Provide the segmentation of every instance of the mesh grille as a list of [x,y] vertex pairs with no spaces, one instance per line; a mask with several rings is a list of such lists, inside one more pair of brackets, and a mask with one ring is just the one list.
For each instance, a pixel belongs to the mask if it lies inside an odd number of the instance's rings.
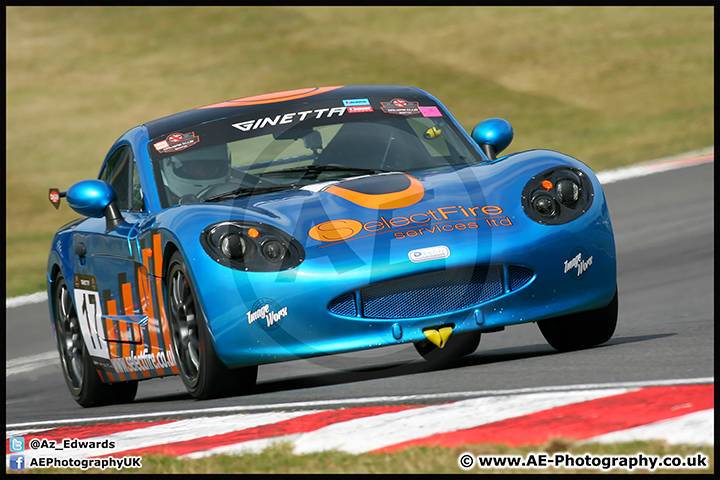
[[530,281],[534,274],[531,270],[523,267],[515,266],[508,266],[508,284],[511,291],[517,290],[518,289]]
[[357,310],[353,293],[348,293],[337,298],[330,303],[328,307],[331,313],[344,316],[357,316]]
[[487,301],[503,293],[501,267],[472,267],[462,269],[430,273],[414,276],[370,286],[361,291],[364,316],[372,318],[410,318],[441,314],[458,310]]
[[338,315],[356,317],[392,319],[412,318],[449,313],[487,302],[505,293],[505,284],[509,291],[515,291],[533,279],[534,273],[527,268],[516,266],[507,266],[507,279],[503,280],[503,266],[476,266],[411,276],[369,286],[361,290],[362,314],[358,311],[354,292],[350,292],[335,299],[327,306],[331,313]]

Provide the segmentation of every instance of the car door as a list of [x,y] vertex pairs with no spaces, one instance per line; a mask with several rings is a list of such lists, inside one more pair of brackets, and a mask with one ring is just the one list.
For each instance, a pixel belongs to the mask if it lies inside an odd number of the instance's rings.
[[147,270],[143,264],[137,240],[138,234],[148,217],[143,200],[143,195],[131,146],[126,144],[118,147],[109,157],[100,175],[100,179],[112,185],[117,194],[117,204],[124,221],[108,231],[104,219],[87,219],[74,235],[74,250],[76,265],[76,274],[74,280],[76,305],[83,333],[89,352],[101,369],[107,372],[125,371],[119,380],[133,380],[149,376],[140,371],[134,372],[125,368],[118,368],[118,360],[145,354],[142,331],[147,323],[147,315],[143,308],[143,300],[138,293],[147,282]]

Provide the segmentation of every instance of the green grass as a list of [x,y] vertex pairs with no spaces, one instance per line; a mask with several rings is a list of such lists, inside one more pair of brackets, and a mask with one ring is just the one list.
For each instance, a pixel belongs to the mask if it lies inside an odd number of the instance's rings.
[[[551,456],[556,453],[569,453],[576,456],[635,455],[641,452],[646,456],[662,457],[672,455],[691,457],[700,452],[708,458],[708,469],[656,469],[652,473],[693,473],[712,474],[714,470],[714,448],[682,445],[670,446],[660,442],[636,442],[611,445],[595,444],[580,445],[561,439],[555,439],[539,447],[509,447],[491,444],[468,445],[452,448],[430,447],[412,447],[395,453],[373,453],[356,455],[333,451],[302,455],[294,455],[290,444],[279,444],[256,454],[232,455],[221,455],[194,460],[153,455],[142,458],[142,469],[123,470],[119,473],[165,474],[179,473],[186,474],[357,474],[448,474],[469,473],[473,474],[500,473],[606,473],[599,469],[571,468],[491,468],[481,469],[476,466],[466,471],[459,467],[458,460],[463,453],[469,453],[476,457],[482,455],[519,455],[525,458],[530,454],[546,453]],[[80,469],[31,469],[24,473],[82,473]],[[638,468],[629,472],[624,469],[611,469],[608,473],[650,473],[649,469]],[[118,473],[114,470],[89,469],[85,473]]]
[[714,23],[712,7],[234,7],[7,7],[6,12],[6,273],[7,297],[44,289],[46,260],[53,231],[77,216],[64,204],[58,212],[46,200],[49,186],[65,189],[78,180],[95,177],[110,144],[131,126],[179,111],[242,96],[312,86],[360,83],[393,83],[419,86],[440,98],[468,130],[487,117],[505,117],[515,126],[515,140],[507,152],[546,147],[573,155],[599,170],[703,148],[714,143]]

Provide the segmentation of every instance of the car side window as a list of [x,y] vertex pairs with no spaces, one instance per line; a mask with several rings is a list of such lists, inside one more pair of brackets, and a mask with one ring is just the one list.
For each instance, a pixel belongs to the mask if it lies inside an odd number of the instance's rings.
[[130,207],[131,211],[143,211],[145,210],[142,190],[140,182],[136,163],[132,162],[133,167],[132,172],[131,195],[131,203]]
[[118,148],[109,158],[105,168],[99,178],[113,186],[117,194],[117,202],[119,210],[130,211],[144,211],[144,203],[142,191],[138,173],[131,148],[125,145]]
[[120,210],[129,210],[129,195],[130,175],[129,164],[130,150],[129,146],[121,146],[109,158],[105,168],[99,178],[110,184],[115,190],[117,194],[117,203]]

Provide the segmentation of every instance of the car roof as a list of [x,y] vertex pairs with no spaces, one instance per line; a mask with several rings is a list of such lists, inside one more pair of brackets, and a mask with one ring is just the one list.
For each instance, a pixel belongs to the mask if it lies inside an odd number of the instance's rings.
[[276,106],[283,105],[302,104],[311,101],[333,99],[349,99],[382,96],[387,96],[388,101],[405,96],[428,96],[425,92],[414,87],[395,85],[347,85],[339,86],[315,87],[258,95],[236,99],[205,106],[171,115],[145,123],[150,139],[175,132],[187,127],[237,115],[265,109],[269,105]]

